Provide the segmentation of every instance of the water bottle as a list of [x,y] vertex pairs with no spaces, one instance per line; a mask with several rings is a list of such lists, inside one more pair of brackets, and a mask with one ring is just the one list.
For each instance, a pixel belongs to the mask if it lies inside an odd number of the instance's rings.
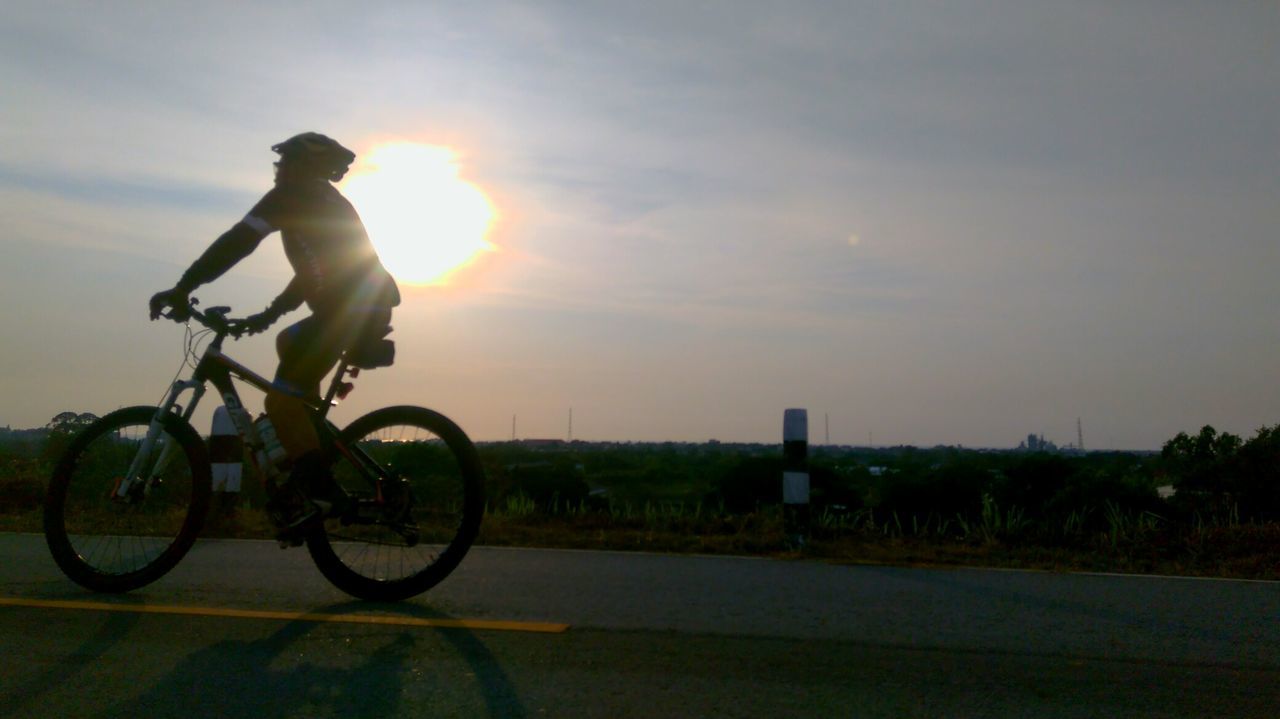
[[288,454],[278,438],[275,428],[267,416],[263,414],[256,419],[254,423],[260,444],[256,452],[256,457],[258,465],[270,478],[282,473],[282,466],[288,458]]

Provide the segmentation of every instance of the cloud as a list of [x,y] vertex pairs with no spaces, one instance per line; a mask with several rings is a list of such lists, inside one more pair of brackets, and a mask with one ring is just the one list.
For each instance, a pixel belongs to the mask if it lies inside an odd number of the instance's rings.
[[[340,3],[195,8],[17,2],[0,28],[0,210],[9,243],[47,243],[50,263],[70,246],[97,246],[177,267],[188,262],[270,185],[270,144],[303,129],[320,129],[354,146],[390,137],[452,146],[464,155],[468,175],[499,201],[502,262],[464,299],[460,293],[420,301],[440,316],[485,311],[483,329],[459,322],[457,341],[492,331],[493,353],[507,353],[512,335],[531,361],[588,373],[595,346],[622,347],[654,362],[696,346],[730,377],[708,400],[728,401],[744,381],[785,395],[790,380],[769,370],[799,346],[816,394],[893,407],[905,428],[914,414],[968,426],[963,407],[933,411],[936,398],[962,383],[971,401],[1000,396],[981,423],[1007,435],[1030,396],[1047,406],[1160,395],[1160,386],[1179,386],[1161,416],[1187,416],[1220,403],[1259,417],[1265,392],[1251,399],[1212,371],[1215,362],[1263,378],[1277,352],[1250,323],[1258,307],[1275,306],[1274,197],[1280,189],[1274,128],[1280,125],[1273,13],[1256,5],[939,4],[575,2],[406,5],[369,1],[356,14]],[[649,393],[677,372],[647,373],[646,362],[633,363],[628,385]],[[1145,379],[1153,354],[1168,358],[1158,378]],[[400,327],[406,339],[428,345],[428,330]],[[731,338],[730,345],[691,344],[691,338]]]

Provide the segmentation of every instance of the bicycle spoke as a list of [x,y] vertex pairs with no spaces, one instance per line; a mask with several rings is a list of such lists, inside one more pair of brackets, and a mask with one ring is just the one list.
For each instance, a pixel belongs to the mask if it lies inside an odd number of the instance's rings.
[[207,496],[207,466],[198,483],[189,457],[201,440],[186,424],[180,425],[182,440],[163,430],[147,454],[142,454],[155,409],[139,407],[116,411],[89,428],[71,444],[52,481],[50,492],[54,502],[46,508],[45,527],[55,559],[71,578],[93,589],[119,591],[143,585],[168,571],[194,539]]
[[[364,417],[344,433],[344,441],[362,461],[377,464],[376,471],[360,472],[346,455],[335,465],[335,477],[348,494],[365,498],[345,526],[339,519],[326,520],[324,536],[309,545],[320,569],[336,584],[354,594],[368,598],[402,598],[419,592],[443,578],[460,560],[474,536],[482,509],[483,478],[472,445],[454,424],[434,413],[416,408],[389,408]],[[381,478],[381,487],[361,486],[375,476]],[[434,426],[438,424],[448,437],[442,436]]]

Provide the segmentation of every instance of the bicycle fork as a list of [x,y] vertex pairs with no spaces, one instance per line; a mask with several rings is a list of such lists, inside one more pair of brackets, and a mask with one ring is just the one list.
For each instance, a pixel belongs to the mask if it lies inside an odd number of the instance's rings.
[[[161,440],[165,417],[180,413],[182,421],[189,421],[206,389],[204,383],[193,380],[175,382],[164,403],[158,408],[149,425],[147,434],[133,459],[126,475],[119,480],[112,494],[112,499],[123,500],[140,491],[134,488],[141,482],[140,494],[144,497],[148,495],[168,466],[175,452],[180,451],[175,442]],[[190,403],[184,410],[177,402],[182,393],[188,390],[194,391]],[[154,464],[148,464],[155,447],[160,442],[160,452]]]

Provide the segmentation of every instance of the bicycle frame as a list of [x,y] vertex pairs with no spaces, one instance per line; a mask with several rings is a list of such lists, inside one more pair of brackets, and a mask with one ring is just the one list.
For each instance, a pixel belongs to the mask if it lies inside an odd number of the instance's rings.
[[[162,432],[165,418],[174,414],[189,423],[210,382],[219,391],[221,398],[259,476],[265,483],[270,468],[259,466],[257,452],[263,444],[252,418],[243,405],[232,378],[239,379],[265,393],[272,391],[273,383],[225,354],[221,347],[229,332],[219,327],[189,380],[179,380],[174,383],[149,426],[148,432],[126,475],[119,483],[114,493],[116,498],[125,499],[137,481],[141,481],[144,497],[167,466],[175,449],[173,443],[163,443],[160,456],[145,477],[141,475]],[[358,448],[348,447],[339,440],[337,430],[327,419],[328,410],[335,404],[334,397],[344,397],[353,385],[343,380],[349,375],[354,377],[359,370],[351,367],[344,356],[340,361],[325,397],[301,397],[314,419],[318,433],[362,470],[381,498],[381,471],[370,471],[378,466]],[[193,393],[185,409],[177,402],[188,389]]]

